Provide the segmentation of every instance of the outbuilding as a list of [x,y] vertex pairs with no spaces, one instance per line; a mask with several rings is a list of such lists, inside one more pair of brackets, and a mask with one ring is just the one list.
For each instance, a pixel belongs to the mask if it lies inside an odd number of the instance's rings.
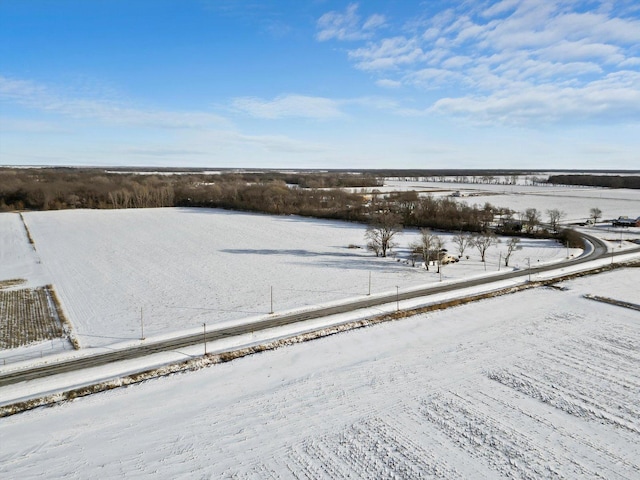
[[617,219],[613,220],[612,224],[613,226],[628,227],[640,227],[640,217],[634,219],[627,216],[621,216]]

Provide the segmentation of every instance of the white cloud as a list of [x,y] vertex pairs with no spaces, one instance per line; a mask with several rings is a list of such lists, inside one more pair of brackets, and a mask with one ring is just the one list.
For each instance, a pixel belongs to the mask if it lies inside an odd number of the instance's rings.
[[401,65],[412,64],[424,57],[424,53],[420,47],[417,39],[408,39],[404,37],[395,37],[385,39],[377,44],[368,46],[364,48],[353,50],[349,52],[349,57],[356,60],[356,65],[363,70],[383,70],[393,68]]
[[442,61],[442,66],[446,69],[458,69],[463,67],[473,62],[473,60],[471,57],[464,55],[458,55],[452,56],[447,58]]
[[46,122],[35,120],[28,120],[12,118],[0,116],[0,131],[4,132],[21,133],[32,133],[45,134],[54,133],[52,134],[69,133],[66,129],[55,123],[51,122]]
[[327,98],[298,95],[282,95],[272,100],[265,100],[253,97],[243,97],[234,99],[232,103],[233,108],[256,118],[271,119],[294,118],[329,119],[340,117],[344,115],[340,110],[338,102]]
[[422,86],[426,88],[431,88],[445,84],[453,80],[460,80],[460,74],[446,69],[430,68],[425,68],[414,72],[404,77],[404,82]]
[[325,41],[333,39],[344,41],[360,40],[370,38],[374,31],[384,25],[386,21],[384,15],[375,14],[370,16],[363,22],[360,16],[357,12],[358,8],[358,4],[350,4],[344,13],[333,11],[327,13],[321,16],[317,23],[317,27],[318,31],[316,37],[320,41]]
[[552,85],[529,86],[522,89],[499,92],[484,96],[468,96],[457,98],[444,98],[437,101],[430,110],[435,113],[462,116],[478,122],[514,124],[525,124],[535,119],[553,122],[578,117],[586,121],[601,120],[619,121],[621,116],[626,119],[640,117],[640,90],[637,86],[640,81],[640,72],[623,72],[609,75],[604,78],[581,87],[567,87]]
[[619,67],[624,68],[631,68],[640,66],[640,57],[629,57],[631,58],[627,58],[621,62],[620,61]]
[[367,19],[363,25],[363,30],[370,30],[375,29],[381,27],[385,25],[386,20],[384,16],[379,14],[374,14]]
[[[216,156],[226,161],[227,157],[236,158],[240,155],[261,155],[265,153],[287,154],[291,153],[300,154],[310,154],[326,152],[327,147],[322,144],[312,140],[310,141],[292,138],[286,135],[272,134],[249,134],[233,130],[214,130],[203,132],[197,132],[189,136],[182,144],[188,144],[190,149],[195,149],[205,152],[207,156]],[[252,157],[245,157],[247,161]]]
[[503,0],[494,4],[482,12],[482,16],[489,18],[497,16],[502,14],[507,11],[512,10],[517,7],[521,0]]
[[591,59],[605,63],[621,63],[625,58],[621,52],[621,48],[615,45],[599,43],[588,43],[585,41],[574,42],[562,41],[541,49],[537,51],[538,56],[542,58],[561,61],[570,61],[587,59]]
[[[399,112],[403,110],[397,101],[389,98],[377,96],[368,96],[340,99],[332,99],[321,97],[313,97],[290,94],[277,97],[273,100],[265,100],[253,97],[236,98],[232,103],[232,108],[238,111],[259,119],[276,119],[305,118],[319,120],[331,120],[339,118],[352,118],[346,111],[355,109],[376,110]],[[387,88],[394,88],[401,85],[393,81],[389,82],[380,81],[378,85]]]
[[398,102],[396,100],[385,97],[375,96],[368,96],[355,98],[341,101],[345,105],[350,105],[362,107],[368,109],[391,111],[395,110],[399,108]]
[[600,14],[587,12],[585,13],[572,13],[559,15],[551,21],[548,28],[565,32],[566,38],[579,38],[596,39],[603,42],[619,42],[632,44],[640,42],[640,21],[620,18],[612,18],[605,14]]
[[388,79],[380,79],[376,81],[376,85],[377,85],[383,88],[388,88],[393,89],[398,88],[402,86],[402,82],[400,81]]
[[283,153],[304,153],[321,152],[326,150],[326,148],[318,144],[301,141],[293,139],[284,135],[251,135],[239,134],[234,137],[233,142],[243,146],[248,143],[270,152]]
[[[477,115],[482,122],[492,120],[510,122],[515,118],[519,123],[565,119],[578,122],[605,115],[612,121],[625,121],[640,112],[620,99],[633,102],[640,91],[640,83],[626,86],[620,90],[609,88],[610,80],[622,71],[625,79],[638,68],[638,45],[640,41],[640,21],[637,16],[640,9],[632,10],[633,2],[600,0],[581,1],[577,0],[504,0],[496,2],[459,2],[453,7],[428,17],[416,12],[417,17],[406,22],[402,35],[371,38],[347,52],[355,67],[381,76],[375,84],[389,88],[405,85],[428,89],[432,98],[437,89],[447,90],[446,98],[433,101],[432,112],[469,116]],[[588,95],[586,101],[580,106],[579,95]]]
[[79,119],[93,119],[115,125],[133,125],[145,127],[173,128],[182,129],[204,128],[214,125],[222,125],[228,123],[221,116],[203,112],[181,112],[134,108],[121,103],[103,99],[85,98],[75,98],[61,95],[42,85],[31,81],[12,79],[0,76],[0,100],[20,105],[28,108]]
[[477,39],[482,38],[486,30],[484,26],[477,25],[469,21],[465,23],[464,27],[457,29],[457,34],[454,41],[455,44],[461,44],[468,41],[472,41]]

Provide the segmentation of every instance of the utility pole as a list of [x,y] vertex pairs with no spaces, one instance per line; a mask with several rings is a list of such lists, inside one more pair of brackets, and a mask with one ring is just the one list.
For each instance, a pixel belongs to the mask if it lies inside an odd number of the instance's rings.
[[140,314],[141,330],[141,340],[145,340],[144,332],[143,313],[143,309],[141,306],[140,310]]
[[204,350],[204,354],[206,357],[207,353],[207,349],[206,334],[206,323],[203,323],[203,334]]
[[613,266],[614,261],[614,257],[615,245],[612,244],[611,249],[611,266]]
[[501,267],[501,252],[499,252],[499,258],[498,267],[498,271],[500,271]]
[[528,281],[531,282],[531,272],[530,257],[527,257],[528,265]]

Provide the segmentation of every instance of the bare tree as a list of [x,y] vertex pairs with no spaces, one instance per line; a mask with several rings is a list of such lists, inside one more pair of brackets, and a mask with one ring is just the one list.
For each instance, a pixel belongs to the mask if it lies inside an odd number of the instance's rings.
[[595,207],[590,209],[590,218],[593,219],[594,224],[597,223],[598,219],[602,216],[602,212],[599,208]]
[[396,246],[393,240],[394,236],[402,231],[401,216],[388,211],[374,215],[371,222],[366,231],[365,237],[368,241],[367,245],[368,249],[373,251],[378,256],[386,257],[389,250]]
[[391,194],[389,200],[397,205],[397,212],[402,216],[403,222],[406,226],[410,222],[414,211],[417,207],[419,198],[417,192],[413,191],[409,191],[405,192],[400,192],[395,194]]
[[472,239],[471,235],[467,234],[462,234],[464,233],[460,232],[453,237],[453,242],[457,247],[459,256],[462,257],[466,249],[470,246],[472,246]]
[[532,233],[535,228],[539,225],[540,221],[540,214],[538,210],[534,208],[527,208],[524,213],[524,223],[525,229],[527,233]]
[[509,265],[509,261],[512,254],[515,250],[520,250],[522,247],[518,244],[520,244],[520,239],[518,238],[512,237],[507,243],[507,251],[504,258],[505,262],[505,266],[508,267]]
[[443,249],[444,251],[444,242],[441,237],[434,235],[433,242],[434,254],[436,258],[437,262],[437,271],[439,274],[442,265],[441,261],[444,254]]
[[550,209],[546,211],[549,219],[549,226],[553,229],[554,233],[557,233],[559,224],[566,214],[562,211],[558,209]]
[[412,243],[410,246],[409,258],[411,262],[411,266],[415,268],[417,259],[421,256],[421,252],[420,245],[416,243]]
[[482,233],[472,236],[473,246],[477,248],[481,256],[481,261],[485,263],[485,256],[486,252],[490,247],[499,244],[499,240],[493,232],[487,231]]
[[433,258],[438,258],[439,251],[442,247],[443,243],[442,239],[427,229],[421,229],[421,237],[419,242],[416,246],[421,252],[423,260],[425,263],[425,268],[428,270],[429,261]]

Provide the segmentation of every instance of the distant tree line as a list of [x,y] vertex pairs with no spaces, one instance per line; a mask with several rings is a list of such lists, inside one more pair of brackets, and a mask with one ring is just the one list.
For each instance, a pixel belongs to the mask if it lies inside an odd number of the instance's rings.
[[446,197],[419,196],[417,192],[404,192],[387,195],[374,189],[372,194],[361,189],[382,185],[380,177],[370,174],[356,174],[344,172],[285,173],[272,171],[256,172],[223,172],[216,174],[192,173],[180,174],[173,172],[158,173],[150,172],[139,173],[106,171],[102,169],[52,168],[32,168],[20,169],[2,168],[0,172],[0,210],[50,210],[80,208],[100,209],[165,207],[169,206],[222,208],[278,214],[290,214],[352,221],[369,222],[373,214],[386,211],[399,215],[404,227],[420,227],[453,230],[481,231],[487,228],[497,210],[488,204],[482,207],[469,206]]
[[168,177],[150,175],[112,174],[99,170],[52,168],[5,169],[0,169],[0,211],[23,210],[53,210],[75,208],[137,208],[171,206],[174,202],[174,186]]
[[269,181],[265,183],[248,183],[234,179],[217,178],[214,183],[205,184],[193,183],[188,185],[182,184],[175,190],[175,206],[186,207],[200,207],[219,208],[277,214],[294,214],[306,216],[354,221],[361,221],[365,216],[365,206],[360,195],[340,189],[292,188],[282,181]]
[[[384,194],[374,188],[382,184],[380,177],[371,173],[333,172],[286,173],[273,171],[244,172],[224,171],[215,174],[192,172],[151,172],[137,173],[99,169],[57,168],[0,168],[0,211],[49,210],[82,208],[100,209],[171,207],[199,207],[220,208],[276,214],[293,214],[312,217],[372,223],[382,215],[389,215],[393,223],[405,228],[421,228],[476,233],[483,233],[493,230],[505,235],[562,237],[570,234],[565,231],[558,232],[555,223],[560,220],[551,216],[552,232],[539,228],[540,214],[534,209],[529,209],[514,220],[515,212],[495,207],[488,203],[481,206],[460,203],[449,197],[423,196],[414,191]],[[502,219],[497,228],[494,221],[497,216]]]
[[51,210],[75,208],[103,209],[112,208],[142,208],[187,205],[201,205],[243,209],[273,213],[297,213],[299,209],[312,211],[317,208],[325,210],[340,209],[353,203],[356,197],[350,198],[349,193],[342,190],[315,192],[296,191],[296,186],[305,189],[333,189],[374,187],[383,184],[380,179],[372,175],[341,173],[284,173],[268,171],[264,172],[224,172],[216,174],[164,172],[160,173],[148,172],[136,173],[98,169],[58,168],[0,168],[0,211],[23,210]]
[[548,178],[548,183],[564,185],[570,185],[591,186],[613,188],[619,188],[640,189],[640,176],[601,175],[553,175]]
[[375,169],[367,171],[383,178],[391,177],[406,178],[413,178],[430,177],[434,178],[445,177],[464,177],[478,179],[483,179],[499,177],[524,176],[536,173],[528,170],[500,169]]

